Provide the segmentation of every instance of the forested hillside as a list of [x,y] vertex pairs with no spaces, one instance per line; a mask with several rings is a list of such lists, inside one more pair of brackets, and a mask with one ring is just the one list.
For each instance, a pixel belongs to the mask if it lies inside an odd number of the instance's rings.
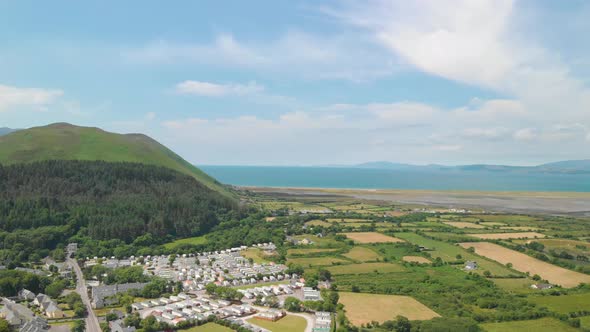
[[113,163],[98,161],[45,161],[0,167],[0,240],[3,250],[0,259],[8,258],[23,261],[40,249],[52,249],[68,240],[73,235],[87,236],[96,239],[120,239],[129,243],[141,235],[149,233],[156,238],[193,236],[203,234],[219,222],[220,218],[238,210],[235,201],[211,189],[189,176],[167,168],[135,163]]
[[133,162],[167,167],[191,176],[212,189],[229,196],[228,190],[214,179],[155,140],[143,134],[120,134],[108,132],[98,128],[77,126],[66,123],[55,123],[45,126],[25,129],[10,133],[0,137],[0,164],[11,164],[50,160],[96,160],[112,162]]

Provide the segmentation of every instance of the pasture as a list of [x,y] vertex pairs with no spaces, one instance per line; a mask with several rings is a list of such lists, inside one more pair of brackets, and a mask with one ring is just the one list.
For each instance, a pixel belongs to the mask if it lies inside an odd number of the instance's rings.
[[316,219],[318,220],[312,220],[305,223],[308,226],[315,226],[330,227],[332,224],[328,222],[322,220]]
[[482,239],[500,240],[505,239],[513,239],[536,238],[545,238],[545,235],[537,232],[518,232],[514,233],[497,233],[475,234],[470,234],[470,236],[475,237]]
[[564,314],[568,314],[571,312],[576,312],[582,310],[588,310],[590,307],[590,293],[583,293],[581,294],[577,294],[554,296],[547,295],[543,296],[529,296],[528,299],[531,302],[536,304],[540,306],[546,307],[550,310],[557,313]]
[[403,242],[403,240],[375,232],[351,232],[347,233],[340,233],[343,235],[357,243],[390,243]]
[[418,256],[404,256],[403,255],[402,260],[408,262],[412,262],[424,264],[430,264],[431,262],[430,260],[424,257]]
[[291,263],[300,265],[304,267],[313,266],[327,266],[337,264],[348,264],[352,262],[340,258],[332,257],[300,257],[302,258],[296,257],[298,258],[288,258],[287,263]]
[[203,236],[197,236],[199,237],[194,237],[181,239],[170,242],[163,245],[167,249],[173,249],[179,246],[186,245],[200,245],[205,244],[207,243],[207,239]]
[[243,250],[239,253],[244,257],[248,259],[252,259],[254,263],[260,264],[264,263],[268,263],[269,261],[265,259],[263,251],[257,248],[249,248],[245,250]]
[[313,254],[327,253],[334,252],[339,250],[341,249],[333,248],[324,248],[326,249],[318,248],[299,248],[295,249],[288,249],[286,253],[290,256],[299,256]]
[[188,329],[183,330],[179,330],[179,331],[188,332],[232,332],[233,330],[227,327],[214,323],[207,323],[200,326],[196,326]]
[[529,287],[535,282],[530,279],[526,278],[493,278],[489,280],[491,280],[499,287],[505,291],[517,294],[528,294],[532,293],[539,292],[538,290],[534,290]]
[[340,298],[339,302],[343,304],[346,311],[346,315],[353,325],[358,326],[374,321],[383,322],[394,318],[399,315],[404,316],[411,320],[426,320],[441,316],[413,298],[408,296],[372,294],[344,292],[339,292]]
[[483,229],[486,227],[485,226],[469,222],[448,221],[447,221],[442,223],[457,228],[470,228]]
[[553,332],[557,331],[570,332],[578,331],[578,329],[572,327],[554,318],[542,318],[540,319],[532,320],[516,321],[493,323],[485,323],[480,325],[486,332],[503,332],[507,331],[518,332]]
[[248,319],[247,321],[252,324],[266,329],[272,332],[303,332],[306,330],[307,322],[305,318],[293,315],[288,315],[274,322],[260,319],[252,318]]
[[326,268],[334,275],[359,274],[376,273],[374,272],[383,273],[401,272],[406,271],[404,267],[398,264],[394,263],[383,263],[379,262],[377,263],[363,263],[359,264],[339,265],[333,266]]
[[459,244],[465,248],[473,247],[476,253],[480,255],[491,259],[503,264],[511,263],[514,269],[523,272],[528,272],[532,275],[537,274],[551,283],[565,287],[574,287],[581,283],[586,283],[590,282],[590,275],[588,275],[573,271],[547,263],[524,254],[492,243],[484,242],[468,242]]
[[348,252],[342,255],[353,260],[358,261],[365,262],[370,261],[374,261],[381,258],[379,254],[372,250],[368,248],[364,247],[355,246]]

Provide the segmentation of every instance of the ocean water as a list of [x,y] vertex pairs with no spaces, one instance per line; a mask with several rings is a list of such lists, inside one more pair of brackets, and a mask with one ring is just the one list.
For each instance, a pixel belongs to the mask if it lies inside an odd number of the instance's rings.
[[513,191],[557,191],[590,192],[590,174],[525,173],[457,170],[401,171],[396,170],[329,167],[290,167],[258,166],[198,166],[203,170],[223,183],[241,186],[298,187],[331,188],[376,189],[412,189],[435,190]]

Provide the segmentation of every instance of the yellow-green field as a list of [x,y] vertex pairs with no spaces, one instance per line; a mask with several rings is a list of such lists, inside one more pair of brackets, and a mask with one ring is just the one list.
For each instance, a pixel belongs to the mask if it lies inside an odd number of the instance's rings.
[[351,262],[340,258],[332,257],[300,257],[302,258],[296,257],[298,258],[288,258],[287,263],[289,264],[291,263],[303,266],[303,267],[312,266],[326,266],[333,265],[334,263],[338,263],[345,264]]
[[304,248],[299,248],[295,249],[289,249],[287,252],[288,255],[304,255],[311,254],[328,252],[332,252],[340,250],[341,249],[333,248],[322,249],[320,248],[308,248],[310,249]]
[[205,244],[207,241],[205,237],[203,236],[198,236],[200,237],[196,237],[181,239],[168,243],[167,243],[163,246],[167,249],[172,249],[178,246],[183,245],[198,245]]
[[402,260],[408,262],[412,262],[424,264],[428,264],[432,262],[428,259],[424,257],[418,256],[404,256],[403,255]]
[[492,278],[491,280],[498,286],[506,291],[519,294],[526,294],[535,292],[539,292],[530,288],[530,286],[534,283],[531,279],[525,278]]
[[368,248],[355,246],[348,252],[344,254],[344,256],[353,260],[358,261],[364,262],[369,261],[374,261],[381,258],[379,254],[372,250]]
[[406,317],[411,320],[427,320],[436,317],[440,317],[438,314],[413,298],[408,296],[391,295],[339,292],[340,297],[339,301],[344,305],[346,315],[353,325],[359,326],[374,321],[383,322],[394,318],[399,315]]
[[243,250],[239,253],[244,257],[248,259],[252,258],[253,262],[259,264],[266,263],[270,262],[265,258],[263,251],[257,248],[249,248],[245,250]]
[[443,225],[444,224],[458,228],[470,228],[481,229],[485,228],[485,226],[477,224],[470,222],[463,222],[450,221],[446,222],[443,222]]
[[517,232],[515,233],[497,233],[475,234],[470,234],[470,236],[476,237],[482,239],[490,239],[494,240],[509,239],[514,239],[537,238],[545,238],[545,235],[537,232]]
[[253,318],[248,319],[247,321],[252,324],[269,330],[272,332],[304,332],[307,326],[307,322],[304,318],[297,316],[292,315],[288,315],[275,322]]
[[403,242],[403,240],[375,232],[351,232],[347,233],[341,233],[348,238],[358,243],[388,243]]
[[332,266],[327,268],[333,275],[352,274],[360,274],[373,273],[376,271],[380,273],[402,272],[406,270],[404,267],[398,264],[392,263],[383,263],[380,262],[376,263],[366,263],[356,264],[342,265]]
[[508,331],[513,332],[569,332],[580,331],[554,318],[542,318],[536,320],[514,321],[508,322],[479,324],[485,331],[492,332],[504,332]]
[[321,220],[312,220],[305,223],[307,224],[305,225],[310,226],[315,226],[330,227],[332,224],[328,222]]

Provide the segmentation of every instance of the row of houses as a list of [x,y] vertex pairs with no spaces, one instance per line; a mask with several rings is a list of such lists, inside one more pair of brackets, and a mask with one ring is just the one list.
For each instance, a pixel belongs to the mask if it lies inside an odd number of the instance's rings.
[[49,326],[46,320],[40,317],[34,315],[34,314],[30,309],[23,305],[10,300],[6,298],[2,298],[2,302],[3,306],[0,310],[0,318],[5,319],[12,328],[21,332],[45,332],[49,330]]
[[175,326],[179,323],[188,319],[202,320],[206,320],[209,316],[214,315],[222,319],[230,317],[239,317],[255,313],[256,311],[252,306],[246,305],[232,305],[231,302],[223,300],[214,300],[206,296],[196,297],[191,297],[182,293],[177,296],[172,296],[168,298],[163,298],[136,303],[131,304],[132,310],[138,312],[143,319],[149,316],[154,316],[158,321],[162,321]]
[[283,284],[277,285],[257,287],[248,289],[239,289],[238,292],[242,293],[244,297],[248,299],[252,299],[260,296],[265,297],[272,296],[276,296],[285,294],[288,295],[293,294],[293,286]]
[[63,310],[59,307],[57,303],[47,295],[40,293],[35,298],[33,301],[33,305],[38,306],[44,313],[48,318],[56,319],[57,318],[64,318],[64,314]]
[[148,283],[124,283],[126,284],[103,285],[95,286],[91,287],[92,307],[97,309],[116,304],[118,303],[118,299],[116,296],[117,294],[126,292],[130,290],[142,290]]

